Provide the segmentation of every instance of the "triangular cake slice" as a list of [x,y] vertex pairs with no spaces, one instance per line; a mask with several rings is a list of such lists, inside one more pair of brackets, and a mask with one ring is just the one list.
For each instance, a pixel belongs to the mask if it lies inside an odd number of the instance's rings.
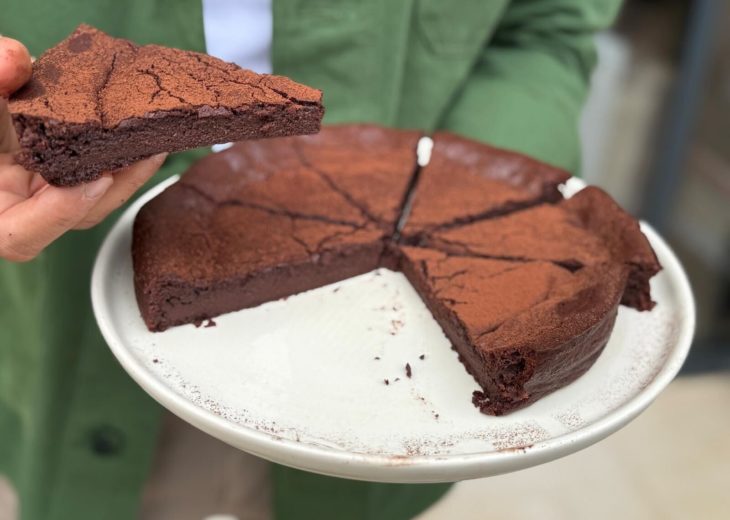
[[316,135],[245,141],[217,154],[211,154],[191,167],[180,182],[195,189],[217,203],[238,204],[302,216],[363,226],[369,223],[388,233],[393,232],[412,177],[416,168],[416,147],[420,132],[389,129],[366,124],[348,125],[326,126]]
[[648,241],[639,228],[638,222],[617,205],[607,193],[597,187],[587,187],[572,197],[557,204],[545,204],[507,215],[437,232],[419,242],[456,254],[515,260],[536,260],[549,261],[573,270],[612,262],[629,267],[629,276],[623,303],[639,310],[647,310],[654,307],[650,297],[649,279],[661,269],[657,259]]
[[127,40],[112,37],[90,26],[82,25],[65,40],[46,52],[35,62],[31,81],[11,98],[10,108],[21,147],[16,160],[29,170],[40,172],[49,183],[56,185],[72,185],[93,180],[103,172],[115,169],[160,152],[173,152],[195,147],[254,138],[316,133],[319,129],[323,113],[321,92],[279,76],[257,74],[204,54],[152,45],[139,46]]
[[485,413],[500,415],[528,404],[576,379],[590,367],[608,341],[626,281],[627,269],[619,264],[603,264],[585,268],[573,273],[550,262],[521,262],[452,256],[440,251],[425,248],[403,247],[401,251],[401,268],[431,311],[456,349],[463,364],[484,390],[474,393],[474,401]]
[[413,199],[404,235],[413,235],[429,230],[467,223],[477,219],[491,217],[545,202],[557,202],[563,198],[557,188],[571,176],[566,172],[518,153],[498,148],[444,132],[434,134],[429,164],[421,171]]
[[370,220],[389,232],[393,232],[402,210],[411,181],[417,170],[417,144],[423,133],[418,131],[390,129],[375,125],[364,124],[360,125],[337,125],[324,127],[319,134],[303,137],[294,141],[294,147],[305,165],[317,174],[351,202]]
[[371,271],[378,266],[383,248],[382,231],[372,226],[363,227],[300,217],[232,204],[215,202],[181,183],[176,183],[145,205],[138,214],[134,224],[132,249],[135,290],[143,319],[151,331],[162,331],[172,326],[199,321],[288,296]]

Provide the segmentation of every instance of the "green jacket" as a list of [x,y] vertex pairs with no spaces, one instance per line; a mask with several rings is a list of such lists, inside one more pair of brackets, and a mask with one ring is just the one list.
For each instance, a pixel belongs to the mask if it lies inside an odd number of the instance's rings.
[[[273,70],[324,90],[327,122],[364,121],[429,130],[446,129],[524,152],[574,171],[578,164],[577,120],[594,60],[592,34],[612,22],[619,0],[274,0]],[[94,255],[111,222],[107,222],[90,231],[68,233],[31,263],[15,264],[0,260],[0,473],[8,476],[19,490],[24,519],[129,519],[135,516],[139,491],[146,477],[155,443],[161,409],[119,368],[97,330],[90,307],[89,282]],[[81,21],[94,25],[113,35],[200,51],[204,50],[201,0],[68,0],[49,3],[41,0],[4,0],[0,22],[0,33],[23,40],[35,56],[62,39]],[[399,486],[341,481],[277,467],[275,473],[275,507],[279,518],[409,518],[445,491],[445,486]],[[200,150],[171,156],[155,180],[184,170],[192,159],[206,151]]]

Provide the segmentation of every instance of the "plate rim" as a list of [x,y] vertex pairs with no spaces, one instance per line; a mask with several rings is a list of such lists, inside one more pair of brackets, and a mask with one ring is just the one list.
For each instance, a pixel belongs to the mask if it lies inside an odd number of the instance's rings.
[[[694,334],[696,319],[695,303],[687,275],[670,246],[650,225],[642,221],[640,225],[655,251],[680,300],[681,325],[674,346],[652,380],[637,393],[602,417],[576,430],[536,442],[528,446],[453,455],[418,455],[408,456],[353,452],[329,446],[296,441],[230,421],[193,403],[157,378],[125,345],[101,310],[105,306],[103,289],[109,273],[111,253],[116,242],[132,224],[141,206],[180,178],[175,175],[151,187],[123,212],[107,234],[96,256],[91,277],[91,296],[93,311],[99,328],[108,346],[122,367],[142,389],[166,409],[205,432],[239,449],[275,462],[318,473],[353,479],[387,482],[443,482],[488,476],[522,469],[553,460],[587,447],[614,433],[630,422],[649,406],[677,375],[688,354]],[[575,192],[587,186],[583,180],[573,177],[568,191]]]

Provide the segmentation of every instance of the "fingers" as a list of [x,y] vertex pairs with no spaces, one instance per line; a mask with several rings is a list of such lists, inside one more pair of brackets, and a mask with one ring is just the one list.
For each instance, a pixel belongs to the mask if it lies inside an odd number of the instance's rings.
[[1,97],[0,98],[0,154],[17,150],[18,146],[18,140],[12,124],[11,118],[7,106],[7,100]]
[[9,113],[7,107],[7,97],[18,89],[29,80],[32,70],[31,59],[27,49],[19,41],[5,37],[0,37],[0,153],[14,150],[17,146],[17,139],[13,130]]
[[26,83],[30,78],[32,70],[31,57],[26,47],[18,41],[10,38],[0,36],[0,96],[7,97]]
[[13,261],[26,261],[32,259],[48,245],[67,231],[77,226],[98,203],[113,184],[111,175],[106,175],[93,182],[69,188],[61,188],[50,186],[44,187],[27,200],[14,206],[0,214],[0,257]]
[[164,162],[167,154],[159,154],[118,171],[113,174],[114,183],[103,197],[75,227],[75,229],[87,229],[99,223],[110,213],[123,204],[156,173]]

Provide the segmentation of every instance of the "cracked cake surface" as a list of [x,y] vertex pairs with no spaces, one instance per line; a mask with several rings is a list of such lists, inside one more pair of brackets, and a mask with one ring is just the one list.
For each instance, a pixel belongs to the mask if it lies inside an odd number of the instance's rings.
[[615,262],[627,266],[629,274],[624,303],[640,310],[649,310],[654,306],[649,296],[649,279],[661,269],[655,254],[640,230],[637,222],[626,213],[601,189],[588,186],[569,199],[565,199],[556,204],[545,204],[491,219],[477,221],[457,228],[438,231],[422,242],[438,248],[461,254],[516,260],[547,260],[571,269]]
[[[620,303],[642,311],[652,308],[649,280],[661,267],[637,222],[600,189],[586,188],[569,199],[555,198],[563,173],[510,152],[494,162],[494,149],[446,133],[434,136],[436,156],[421,172],[416,165],[415,154],[419,133],[365,125],[326,126],[320,135],[246,142],[198,161],[179,181],[142,207],[135,220],[132,249],[138,302],[147,327],[155,331],[252,306],[383,267],[402,271],[440,324],[467,370],[482,387],[471,399],[482,412],[499,415],[524,406],[576,379],[593,364],[609,339]],[[418,212],[408,213],[408,201],[417,203]],[[449,203],[438,202],[437,191],[442,191]],[[420,214],[418,225],[409,227],[412,218]],[[434,186],[423,180],[429,177],[440,180]],[[453,187],[444,181],[453,174]]]
[[419,175],[418,184],[404,234],[416,234],[427,230],[467,223],[474,220],[507,213],[544,202],[555,202],[563,198],[557,188],[571,176],[567,172],[520,154],[457,136],[447,132],[439,132],[434,135],[434,144],[428,164]]
[[371,224],[382,228],[384,232],[392,233],[399,217],[404,195],[417,166],[415,149],[421,133],[413,131],[390,132],[376,125],[358,124],[325,126],[316,136],[244,141],[223,152],[209,156],[191,167],[180,182],[193,187],[212,200],[319,218],[361,226]]
[[[370,271],[378,266],[384,245],[381,231],[373,226],[364,227],[231,204],[214,202],[182,183],[177,183],[147,205],[135,221],[134,234],[137,244],[133,249],[136,293],[148,328],[159,331],[171,326],[198,321],[314,288]],[[160,226],[159,221],[175,220],[171,225]]]
[[427,248],[402,247],[400,268],[417,290],[441,326],[470,373],[485,391],[475,393],[474,402],[484,412],[498,415],[526,405],[574,380],[587,370],[608,341],[626,282],[627,267],[614,263],[597,265],[573,272],[554,263],[543,261],[508,261],[477,257],[454,256],[446,252]]
[[[133,254],[136,290],[146,324],[152,330],[164,330],[170,326],[197,321],[368,272],[380,265],[387,239],[393,233],[405,193],[416,167],[415,149],[420,133],[389,131],[371,124],[326,127],[318,136],[260,140],[237,143],[223,152],[212,154],[194,164],[177,183],[142,208],[135,222]],[[376,171],[379,184],[369,199],[361,192],[373,183],[368,171]],[[207,296],[211,289],[216,294],[209,299],[175,296],[179,293],[192,294],[203,291]],[[373,154],[387,158],[372,161]]]
[[66,39],[42,55],[34,64],[32,79],[11,98],[10,109],[21,146],[17,159],[27,169],[40,172],[48,182],[57,185],[71,185],[92,180],[101,174],[163,151],[173,152],[189,148],[252,138],[313,133],[319,129],[323,112],[321,92],[280,76],[258,74],[204,54],[154,45],[139,46],[127,40],[112,37],[90,26],[81,25]]

